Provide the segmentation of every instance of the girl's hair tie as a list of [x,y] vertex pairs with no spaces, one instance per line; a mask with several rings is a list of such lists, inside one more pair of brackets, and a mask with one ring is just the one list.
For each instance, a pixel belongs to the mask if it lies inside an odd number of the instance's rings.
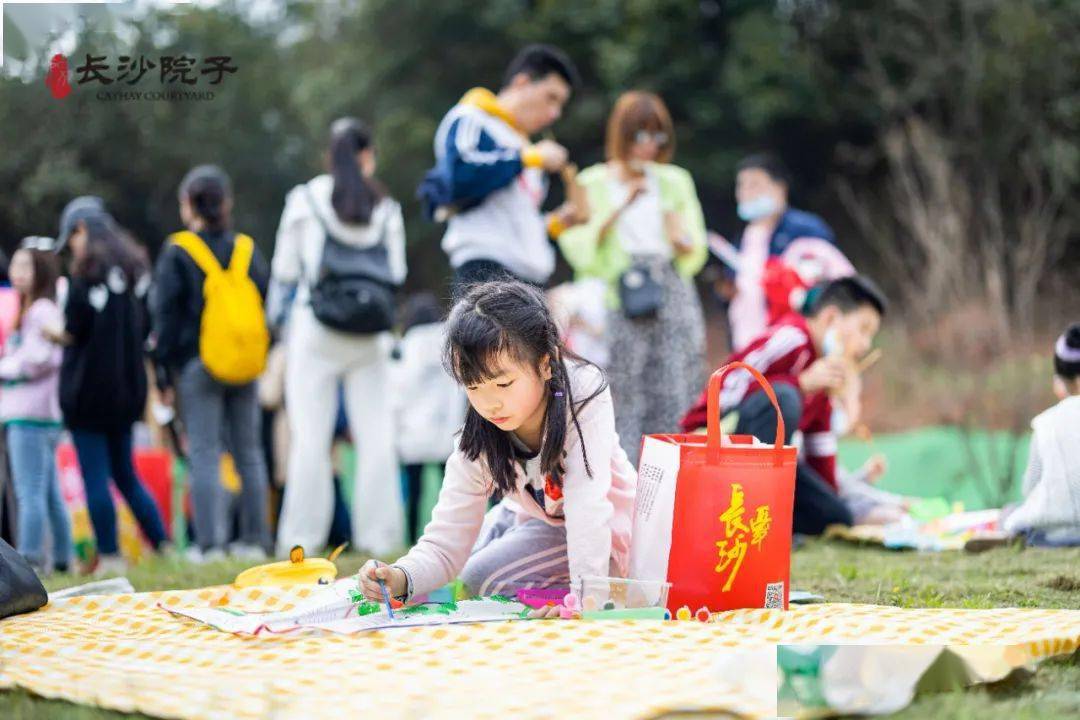
[[1070,346],[1067,341],[1067,334],[1062,334],[1057,340],[1055,347],[1055,353],[1058,358],[1064,362],[1069,363],[1080,363],[1080,348],[1075,348]]
[[564,396],[564,392],[560,390],[554,392],[554,396],[560,398]]

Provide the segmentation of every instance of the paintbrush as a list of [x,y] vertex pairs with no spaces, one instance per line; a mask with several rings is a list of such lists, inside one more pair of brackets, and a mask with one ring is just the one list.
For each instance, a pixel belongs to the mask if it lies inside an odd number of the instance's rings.
[[[391,604],[391,599],[385,581],[376,574],[376,578],[381,590],[387,608],[388,616],[392,621],[395,618]],[[376,560],[376,570],[380,565],[379,561]],[[382,565],[386,566],[384,562]]]

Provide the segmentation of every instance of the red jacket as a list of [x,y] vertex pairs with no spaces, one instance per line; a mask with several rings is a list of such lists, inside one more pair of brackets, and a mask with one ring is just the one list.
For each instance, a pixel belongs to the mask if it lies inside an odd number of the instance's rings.
[[[808,395],[802,393],[796,377],[818,358],[805,318],[797,313],[791,313],[782,317],[743,349],[731,355],[726,362],[741,361],[752,366],[764,375],[771,384],[785,383],[797,389],[802,397],[803,411],[798,429],[803,433],[803,454],[808,463],[828,482],[835,488],[835,458],[837,443],[831,428],[832,403],[828,393],[821,391]],[[735,370],[725,378],[720,397],[721,416],[737,408],[742,401],[752,393],[760,391],[760,387],[746,371]],[[680,422],[684,431],[690,432],[707,425],[707,389]]]

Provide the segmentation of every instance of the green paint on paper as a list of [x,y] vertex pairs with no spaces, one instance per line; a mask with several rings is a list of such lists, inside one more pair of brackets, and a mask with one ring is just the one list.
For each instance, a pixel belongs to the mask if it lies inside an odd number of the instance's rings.
[[364,616],[376,613],[383,609],[383,605],[374,601],[366,600],[359,603],[357,607],[358,616]]

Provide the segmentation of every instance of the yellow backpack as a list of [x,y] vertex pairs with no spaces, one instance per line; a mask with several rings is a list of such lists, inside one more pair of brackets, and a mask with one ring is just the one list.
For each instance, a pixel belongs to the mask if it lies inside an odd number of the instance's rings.
[[235,236],[235,246],[227,269],[223,269],[206,243],[195,232],[183,231],[171,235],[169,240],[188,253],[205,275],[203,288],[204,304],[201,318],[199,344],[200,357],[209,374],[222,383],[245,384],[256,379],[265,368],[270,340],[261,296],[248,271],[254,250],[254,242],[251,237],[240,233]]

